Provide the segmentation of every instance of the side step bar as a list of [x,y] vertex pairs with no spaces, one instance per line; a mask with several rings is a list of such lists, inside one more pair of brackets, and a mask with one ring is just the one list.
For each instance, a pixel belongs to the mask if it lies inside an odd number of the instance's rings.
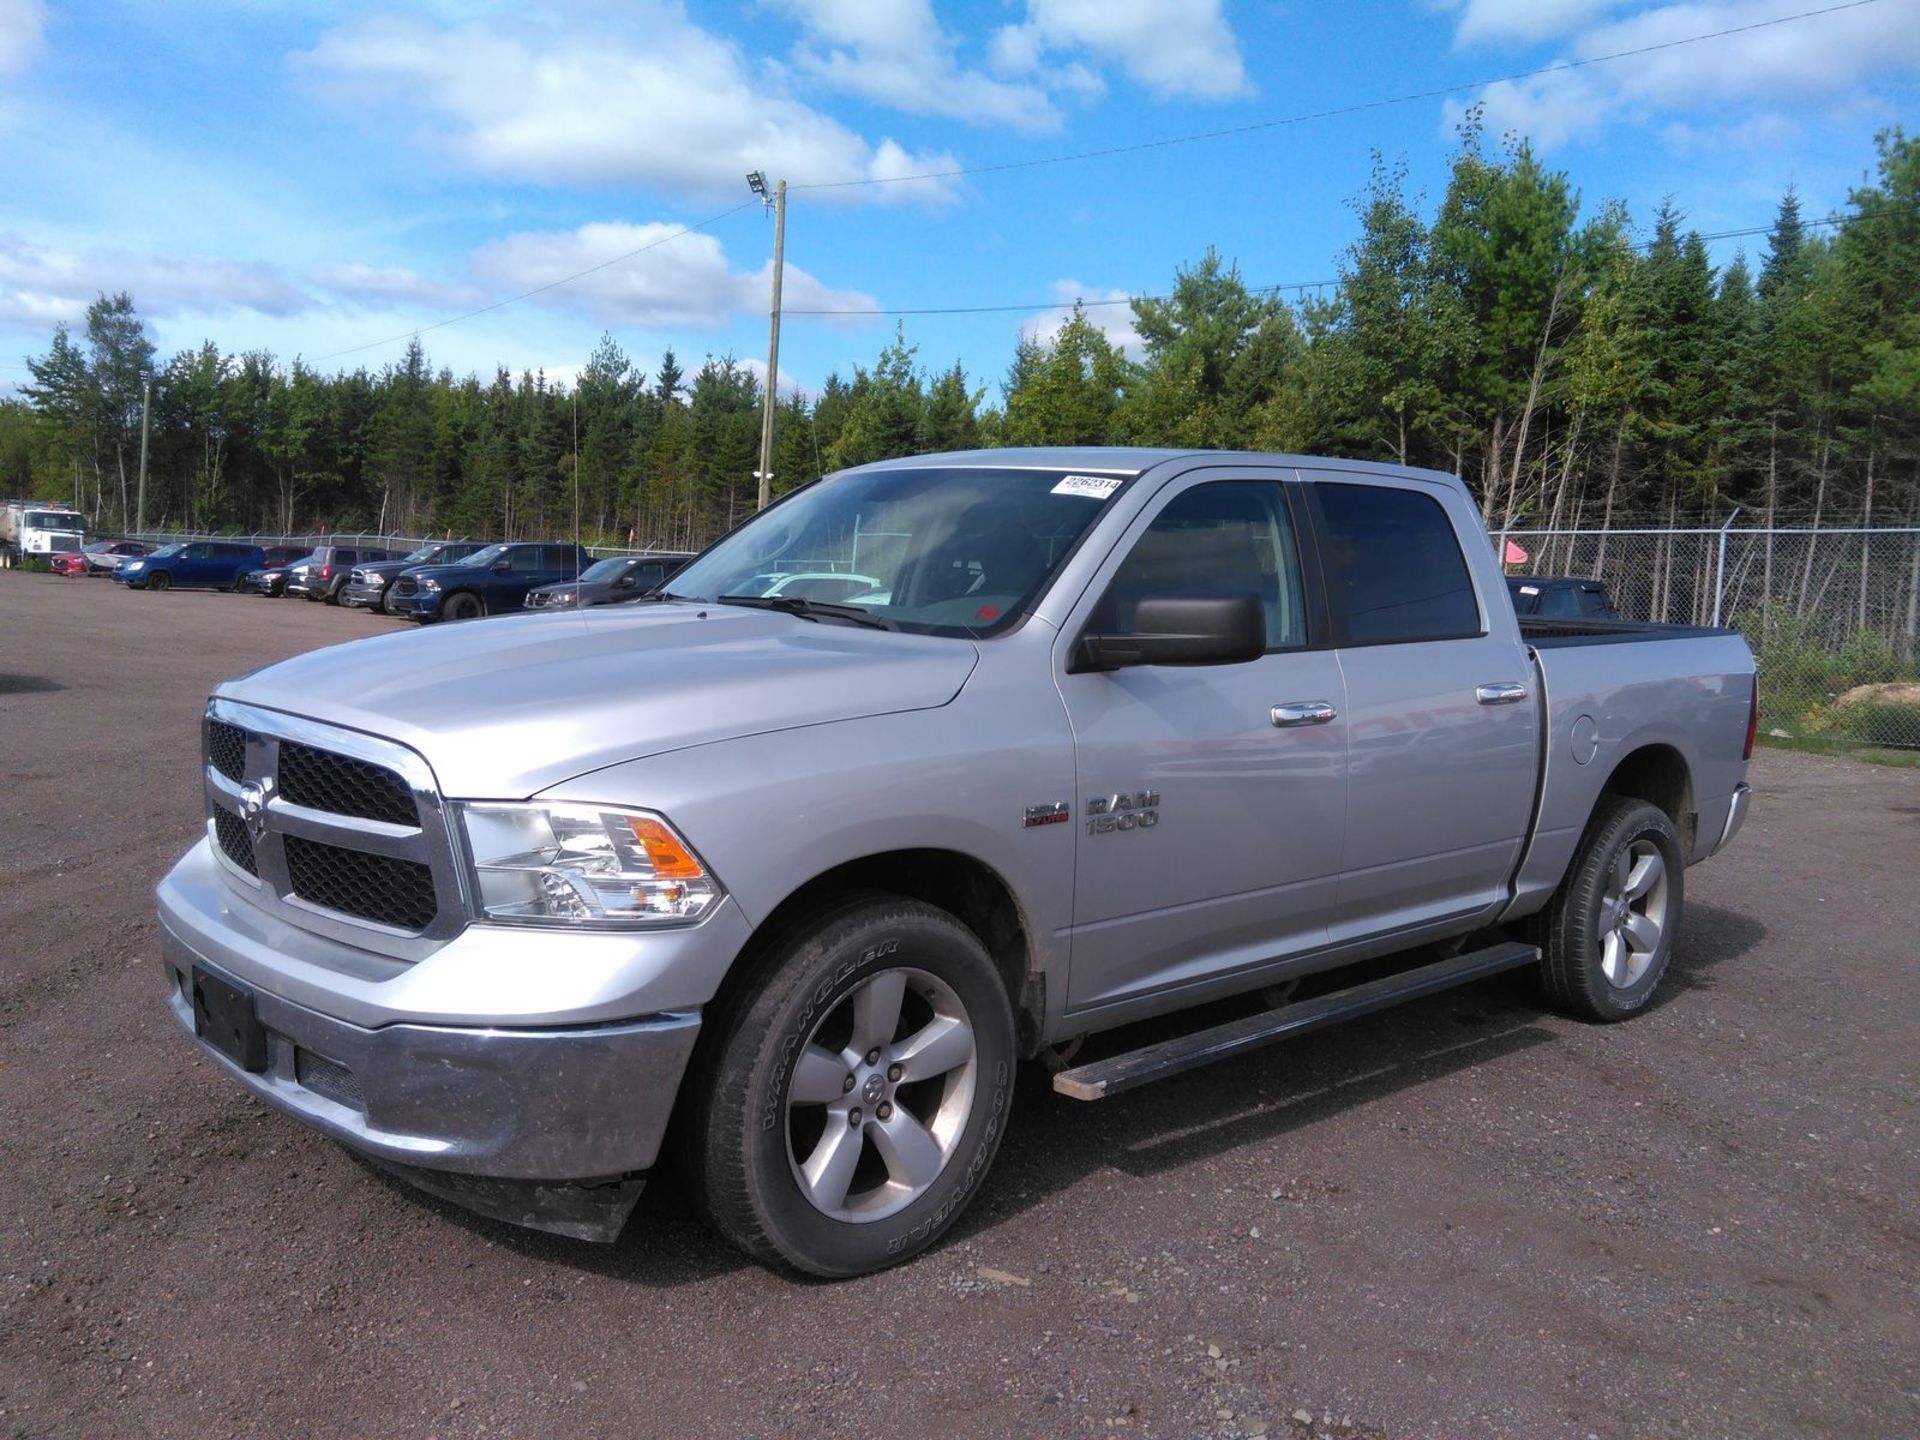
[[1538,947],[1517,943],[1503,943],[1307,1000],[1284,1006],[1056,1073],[1052,1079],[1054,1091],[1077,1100],[1097,1100],[1157,1080],[1242,1054],[1303,1034],[1534,962],[1541,958]]

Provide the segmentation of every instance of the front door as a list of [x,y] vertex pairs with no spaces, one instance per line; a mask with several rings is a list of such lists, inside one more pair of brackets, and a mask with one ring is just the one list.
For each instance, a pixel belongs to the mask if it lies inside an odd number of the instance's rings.
[[1414,480],[1326,475],[1306,486],[1317,506],[1323,560],[1347,698],[1348,737],[1347,826],[1333,940],[1354,940],[1482,912],[1500,903],[1529,822],[1539,759],[1530,661],[1510,621],[1495,625],[1493,606],[1509,604],[1505,593],[1478,595],[1461,544],[1486,544],[1476,516],[1462,495]]
[[[1135,523],[1089,591],[1097,600],[1061,634],[1058,679],[1075,737],[1078,776],[1075,904],[1068,1009],[1081,1010],[1234,976],[1326,942],[1342,840],[1346,732],[1339,665],[1330,649],[1314,648],[1290,499],[1277,478],[1201,478],[1182,482]],[[1086,630],[1127,629],[1134,605],[1146,594],[1180,592],[1261,595],[1267,611],[1268,654],[1250,663],[1195,667],[1138,666],[1111,672],[1067,673],[1066,658]]]

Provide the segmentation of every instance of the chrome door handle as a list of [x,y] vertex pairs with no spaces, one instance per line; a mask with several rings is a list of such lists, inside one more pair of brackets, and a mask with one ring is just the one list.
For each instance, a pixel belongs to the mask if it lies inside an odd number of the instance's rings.
[[1529,698],[1530,690],[1525,684],[1513,682],[1496,682],[1478,686],[1475,693],[1477,702],[1482,705],[1502,705],[1519,703]]
[[1285,702],[1272,707],[1270,713],[1271,724],[1278,728],[1288,728],[1307,725],[1325,724],[1335,719],[1338,712],[1332,704],[1324,701]]

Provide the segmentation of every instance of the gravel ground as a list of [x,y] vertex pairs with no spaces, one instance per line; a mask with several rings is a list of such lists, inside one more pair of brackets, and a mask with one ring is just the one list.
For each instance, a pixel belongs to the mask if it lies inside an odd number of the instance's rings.
[[1091,1106],[1056,1098],[1029,1072],[995,1176],[943,1247],[900,1270],[843,1285],[799,1283],[748,1265],[708,1235],[669,1181],[652,1186],[620,1244],[602,1248],[514,1231],[418,1196],[247,1098],[194,1054],[164,1009],[150,888],[198,831],[197,716],[210,684],[241,669],[396,623],[302,603],[195,593],[125,594],[106,582],[1,574],[0,738],[5,788],[0,867],[0,1436],[1517,1436],[1911,1436],[1920,1432],[1920,979],[1914,963],[1920,772],[1763,751],[1755,812],[1733,853],[1689,874],[1687,925],[1663,1001],[1628,1025],[1594,1029],[1543,1014],[1508,977]]

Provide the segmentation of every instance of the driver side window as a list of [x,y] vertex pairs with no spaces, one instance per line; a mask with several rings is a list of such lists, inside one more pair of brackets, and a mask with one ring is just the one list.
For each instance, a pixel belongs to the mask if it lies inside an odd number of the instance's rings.
[[1094,628],[1130,632],[1139,600],[1150,595],[1259,595],[1266,615],[1267,650],[1302,649],[1308,642],[1298,548],[1282,488],[1274,482],[1231,481],[1195,485],[1168,502],[1122,563],[1094,614]]

